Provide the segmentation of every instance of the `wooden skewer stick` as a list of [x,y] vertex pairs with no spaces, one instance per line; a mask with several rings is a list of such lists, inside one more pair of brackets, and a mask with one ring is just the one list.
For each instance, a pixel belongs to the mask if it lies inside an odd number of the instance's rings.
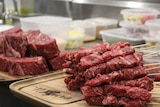
[[158,69],[160,68],[160,66],[158,66],[154,67],[145,69],[147,71],[151,70]]
[[160,73],[150,73],[152,74],[147,74],[147,76],[151,76],[160,75]]
[[157,47],[154,45],[153,46],[142,48],[137,49],[139,50],[146,50],[151,49]]
[[[153,90],[149,92],[151,93],[155,93],[160,94],[160,92],[158,92]],[[160,96],[159,95],[159,97],[160,97]]]
[[152,58],[156,56],[158,56],[158,54],[156,55],[157,54],[153,55],[143,57],[143,59],[148,59]]
[[160,52],[160,51],[154,51],[154,52],[147,54],[143,55],[143,57],[147,57],[153,55],[158,55]]
[[136,45],[134,46],[130,46],[133,48],[137,48],[145,46],[150,46],[152,44],[149,43],[145,43],[147,44]]
[[[150,102],[146,104],[153,105],[157,107],[160,105],[160,103],[157,103],[157,102]],[[156,106],[157,105],[157,106]]]
[[160,65],[160,61],[158,64],[158,62],[156,63],[144,64],[144,66],[149,66]]

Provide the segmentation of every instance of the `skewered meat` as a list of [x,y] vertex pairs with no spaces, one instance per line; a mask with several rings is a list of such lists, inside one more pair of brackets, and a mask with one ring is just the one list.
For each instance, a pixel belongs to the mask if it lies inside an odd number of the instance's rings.
[[151,99],[151,94],[147,91],[149,90],[142,89],[144,88],[133,87],[121,85],[105,85],[104,88],[104,94],[107,95],[111,95],[119,97],[124,97],[132,99],[140,99],[144,101],[150,101]]
[[[135,87],[146,89],[146,90],[151,91],[153,88],[153,80],[147,77],[143,77],[143,78],[136,79],[134,80],[124,81],[124,80],[119,82],[117,81],[113,82],[115,83],[111,82],[108,84],[106,86],[114,85],[118,87],[119,86],[129,86],[130,88]],[[98,86],[94,87],[88,86],[82,86],[81,89],[81,91],[85,97],[93,96],[104,95],[104,91],[109,92],[105,89],[104,88],[105,86]],[[118,96],[119,92],[118,94],[115,96]],[[122,94],[121,92],[120,94]]]
[[67,84],[67,88],[70,90],[76,90],[83,86],[84,86],[85,80],[82,76],[83,75],[77,75],[76,77],[72,76],[70,76],[66,78],[65,79],[65,83]]
[[115,81],[108,84],[117,84],[127,86],[136,87],[143,88],[149,91],[151,91],[153,88],[153,80],[150,78],[146,76],[144,77],[132,80],[127,80],[129,81],[124,80],[120,81]]
[[86,79],[90,79],[96,76],[98,73],[103,74],[110,73],[112,71],[119,70],[123,68],[129,67],[133,67],[137,65],[142,62],[142,55],[137,53],[136,51],[133,55],[129,55],[122,57],[123,56],[116,57],[112,59],[105,63],[96,65],[96,66],[91,67],[84,72],[84,75]]
[[130,99],[125,97],[121,97],[119,98],[115,96],[111,95],[106,95],[108,96],[97,96],[85,97],[84,100],[86,100],[87,103],[91,105],[98,105],[102,106],[103,105],[111,107],[146,107],[146,102],[148,101],[144,101],[139,99]]
[[[67,73],[71,74],[71,76],[65,78],[65,83],[67,84],[67,88],[70,90],[76,90],[80,88],[81,91],[84,96],[84,101],[85,99],[88,104],[95,105],[104,105],[112,107],[145,107],[147,102],[151,101],[151,94],[149,93],[153,88],[153,80],[147,77],[146,76],[148,72],[146,72],[143,66],[143,58],[141,53],[137,52],[129,46],[130,46],[130,44],[123,42],[117,42],[119,43],[112,44],[106,51],[102,52],[96,52],[98,51],[87,53],[89,54],[80,54],[79,51],[77,53],[75,52],[69,55],[69,57],[66,62],[65,67],[67,67],[66,72]],[[86,50],[83,47],[82,51]]]
[[[127,42],[119,42],[114,44],[113,45],[113,46],[106,43],[107,44],[102,44],[96,45],[88,49],[85,49],[74,52],[72,52],[68,55],[66,61],[67,59],[67,64],[66,62],[65,67],[77,68],[77,66],[80,70],[81,68],[78,66],[81,65],[80,60],[82,58],[89,55],[95,53],[96,51],[96,54],[100,54],[100,55],[108,51],[112,49],[112,48],[117,50],[126,47],[124,46],[128,47],[130,44]],[[133,51],[135,50],[133,49],[134,50],[131,49],[127,51],[129,52],[125,52],[126,50],[124,49],[124,51],[123,49],[124,53],[128,53],[127,54],[132,52]],[[104,54],[104,57],[101,56],[105,62],[106,59],[103,58],[108,57]],[[114,51],[115,53],[113,54],[117,55],[117,53],[118,52]],[[112,54],[110,51],[109,54]],[[120,54],[119,52],[118,54]],[[71,62],[73,63],[70,63]]]
[[79,69],[79,63],[81,58],[85,56],[89,55],[95,52],[100,53],[98,54],[104,53],[104,52],[109,50],[109,44],[105,43],[107,44],[97,44],[94,46],[90,48],[84,49],[69,53],[66,58],[66,63],[64,65],[65,68],[74,68],[72,67],[77,68]]
[[101,106],[104,105],[102,102],[104,98],[105,97],[101,95],[99,96],[95,96],[85,97],[84,99],[88,104],[93,105]]
[[66,51],[61,51],[59,55],[60,56],[58,56],[54,58],[49,60],[49,62],[53,70],[57,70],[65,68],[63,66],[63,65],[65,62],[66,57],[68,54],[68,52]]
[[89,86],[83,86],[82,88],[81,86],[81,91],[84,96],[86,97],[95,96],[104,95],[104,87],[102,86],[93,87]]
[[133,68],[127,68],[117,71],[119,72],[115,71],[111,73],[107,74],[100,75],[102,74],[97,74],[97,75],[96,77],[92,79],[87,81],[85,84],[91,86],[97,86],[102,84],[107,83],[114,81],[126,80],[130,80],[146,76],[147,74],[147,73],[144,69],[144,67],[139,65],[140,66],[137,66]]
[[117,107],[121,106],[126,107],[146,107],[146,102],[148,101],[144,101],[139,99],[130,99],[125,97],[117,98],[116,96],[110,95],[106,95],[108,96],[104,96],[103,102],[102,100],[103,105]]
[[101,56],[100,54],[96,52],[87,56],[82,57],[80,60],[80,64],[83,69],[85,69],[93,66],[100,63],[105,62],[109,60],[118,56],[126,56],[126,55],[134,53],[135,51],[134,49],[129,47],[130,46],[127,46],[122,48],[111,50],[112,51],[108,51],[104,52]]

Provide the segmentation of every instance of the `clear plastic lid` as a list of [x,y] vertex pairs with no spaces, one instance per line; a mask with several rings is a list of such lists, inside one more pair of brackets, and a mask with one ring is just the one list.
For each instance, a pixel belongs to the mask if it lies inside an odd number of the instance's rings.
[[113,24],[117,25],[118,24],[118,20],[114,19],[107,18],[101,17],[95,17],[97,18],[93,18],[85,19],[85,21],[96,24],[97,25],[105,25],[105,26],[109,25],[113,25]]
[[150,8],[144,8],[142,9],[125,9],[121,10],[121,14],[125,14],[136,15],[154,15],[152,14],[157,15],[160,13],[158,10]]
[[147,29],[148,30],[147,26],[144,25],[142,24],[143,25],[139,24],[130,23],[126,21],[120,21],[119,25],[122,27],[126,27],[139,28]]
[[50,24],[55,23],[68,21],[72,21],[72,19],[68,17],[54,16],[33,16],[35,17],[30,17],[20,18],[20,21],[25,22],[37,23],[46,24]]
[[145,25],[152,26],[160,26],[160,19],[154,19],[146,21]]
[[128,40],[133,41],[141,41],[145,39],[139,38],[138,38],[126,36],[127,34],[126,29],[122,28],[118,28],[116,29],[108,30],[104,30],[100,31],[100,34],[103,35],[110,37],[116,37],[116,38]]
[[156,42],[160,42],[160,37],[156,37],[152,36],[154,37],[148,36],[143,36],[143,39],[146,41]]

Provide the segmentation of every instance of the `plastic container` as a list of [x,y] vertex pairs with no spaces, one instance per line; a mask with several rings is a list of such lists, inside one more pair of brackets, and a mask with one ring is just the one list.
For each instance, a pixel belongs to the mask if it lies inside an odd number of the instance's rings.
[[67,49],[74,49],[78,48],[82,46],[86,35],[85,30],[85,26],[86,28],[84,21],[80,20],[74,20],[76,21],[67,22],[62,25],[64,26],[60,26],[58,30],[57,30],[55,35],[56,35],[61,38],[65,39],[67,41],[66,48]]
[[127,36],[132,37],[138,38],[142,38],[143,36],[148,35],[149,31],[147,26],[143,25],[131,24],[125,21],[121,21],[119,24],[120,26],[126,29],[126,32]]
[[145,24],[149,29],[149,31],[150,37],[154,38],[153,37],[156,39],[156,38],[159,39],[160,39],[160,19],[153,19],[155,20],[150,20],[145,23]]
[[35,16],[33,17],[26,17],[20,18],[21,25],[23,30],[37,30],[37,29],[42,31],[42,32],[50,35],[54,35],[54,31],[56,31],[57,30],[59,25],[61,25],[65,22],[72,21],[72,19],[67,17],[55,16]]
[[51,37],[53,38],[57,39],[56,40],[57,45],[60,50],[65,50],[67,42],[66,40],[58,37]]
[[127,34],[126,33],[126,29],[122,28],[116,28],[118,29],[106,30],[100,31],[100,33],[102,36],[103,43],[107,42],[111,44],[121,41],[124,41],[132,43],[130,44],[133,45],[138,45],[146,42],[142,39],[140,38],[135,38],[126,36]]
[[13,28],[15,26],[9,25],[0,25],[0,32]]
[[122,9],[121,12],[122,16],[123,14],[123,18],[124,20],[130,22],[128,23],[141,24],[145,24],[145,23],[147,20],[156,19],[159,14],[159,11],[155,9],[147,8],[149,9],[146,8],[142,8],[144,9]]
[[96,38],[100,38],[101,40],[102,37],[100,33],[98,33],[102,30],[105,30],[110,29],[117,28],[118,22],[119,21],[115,19],[111,19],[102,17],[95,17],[97,18],[93,18],[85,19],[86,22],[90,23],[95,24],[96,28]]
[[90,23],[86,21],[83,20],[81,23],[84,23],[83,27],[84,29],[85,38],[84,39],[85,42],[92,41],[96,39],[96,27],[94,23]]
[[157,38],[153,36],[152,38],[149,34],[148,36],[143,36],[143,40],[144,39],[146,43],[151,43],[149,44],[156,45],[158,43],[160,43],[160,38]]

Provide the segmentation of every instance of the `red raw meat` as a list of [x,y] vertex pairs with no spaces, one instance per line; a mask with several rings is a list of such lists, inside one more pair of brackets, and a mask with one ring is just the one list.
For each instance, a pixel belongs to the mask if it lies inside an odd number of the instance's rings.
[[24,36],[22,32],[18,32],[20,33],[7,33],[4,40],[4,54],[9,57],[20,57],[18,58],[22,57],[25,57],[28,44],[26,36]]
[[136,87],[143,88],[149,91],[151,91],[153,88],[153,83],[154,81],[150,78],[146,76],[144,77],[132,80],[128,80],[127,82],[127,80],[117,81],[112,82],[109,84],[117,84],[127,86]]
[[87,81],[85,84],[91,86],[97,86],[101,85],[105,83],[108,83],[113,81],[122,80],[130,80],[146,76],[147,74],[147,73],[144,68],[144,67],[140,65],[138,66],[137,66],[133,68],[128,68],[122,69],[117,72],[117,71],[112,72],[108,74],[100,75],[102,74],[97,74],[97,75],[96,77],[92,79]]
[[119,97],[126,97],[132,99],[140,99],[144,101],[151,101],[151,95],[148,90],[142,89],[144,88],[133,87],[121,85],[105,85],[104,88],[104,93],[107,95],[111,95]]
[[62,69],[64,68],[63,64],[65,63],[66,55],[67,57],[68,53],[67,51],[61,51],[59,55],[60,56],[58,56],[54,58],[49,60],[49,62],[53,70],[57,70]]
[[32,57],[18,58],[14,58],[12,57],[8,58],[8,72],[13,75],[31,75],[38,74],[46,72],[48,72],[48,67],[44,58],[40,56],[38,57]]
[[30,31],[25,32],[26,37],[27,36],[29,47],[29,49],[31,56],[42,56],[46,59],[51,59],[58,56],[60,52],[55,39],[49,37],[48,35],[44,34],[37,30],[33,31],[30,30]]
[[0,53],[3,53],[4,49],[4,39],[6,35],[6,34],[11,33],[17,33],[22,32],[22,29],[18,27],[13,27],[13,28],[0,32]]
[[82,88],[81,86],[81,91],[84,96],[86,97],[93,96],[104,95],[104,91],[102,86],[97,87],[83,86]]
[[4,54],[0,54],[0,71],[4,71],[7,72],[7,67],[8,63],[7,59],[8,59]]
[[105,63],[101,64],[97,64],[96,66],[91,67],[84,72],[84,75],[87,80],[95,77],[98,73],[103,74],[109,73],[113,71],[123,69],[121,68],[133,67],[142,62],[142,54],[138,54],[136,51],[134,54],[129,55],[122,57],[123,56],[116,57],[110,60]]

